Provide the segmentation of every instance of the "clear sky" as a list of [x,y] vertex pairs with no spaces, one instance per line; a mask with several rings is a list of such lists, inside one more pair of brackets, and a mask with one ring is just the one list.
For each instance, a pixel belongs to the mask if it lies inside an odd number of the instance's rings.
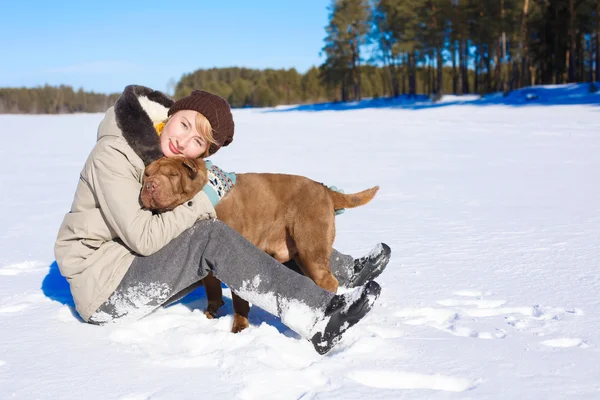
[[181,76],[200,68],[237,66],[255,68],[295,68],[301,72],[324,61],[321,56],[330,0],[238,0],[154,1],[73,0],[39,1],[17,0],[3,1],[0,7],[0,87],[12,87],[65,84],[104,93],[119,92],[128,84],[139,84],[166,91],[170,80],[178,81]]

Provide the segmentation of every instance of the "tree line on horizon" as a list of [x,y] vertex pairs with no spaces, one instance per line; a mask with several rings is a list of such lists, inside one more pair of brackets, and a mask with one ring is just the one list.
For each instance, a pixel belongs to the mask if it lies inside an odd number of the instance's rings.
[[61,85],[57,87],[46,85],[42,87],[32,88],[0,88],[0,114],[16,114],[20,113],[33,114],[89,113],[104,112],[117,100],[119,94],[106,94],[84,91],[83,89],[75,90],[70,86],[65,85]]
[[[267,107],[283,104],[314,103],[338,100],[336,88],[329,86],[322,81],[320,68],[313,67],[303,74],[294,69],[267,69],[263,70],[233,67],[224,68],[201,69],[189,74],[184,75],[174,87],[174,99],[186,96],[196,89],[203,89],[225,98],[234,108],[247,107]],[[0,88],[0,114],[38,114],[87,113],[103,112],[114,103],[121,93],[105,94],[84,91],[83,89],[74,90],[71,86],[63,85],[56,87],[46,85],[38,88]],[[363,95],[369,97],[387,97],[391,94],[386,89],[386,70],[382,67],[365,65],[361,67],[363,79]],[[418,83],[419,90],[424,90],[426,71],[421,68]],[[446,86],[451,88],[451,83],[448,79]]]
[[[363,98],[425,94],[435,99],[445,94],[484,94],[492,92],[506,92],[527,86],[576,82],[593,82],[592,90],[600,80],[600,0],[332,0],[329,9],[329,18],[322,52],[326,62],[301,74],[295,69],[276,69],[222,68],[200,69],[185,75],[174,86],[174,98],[183,97],[195,89],[204,89],[224,97],[235,107],[359,100]],[[116,101],[118,94],[106,95],[74,89],[68,86],[46,86],[37,88],[0,89],[0,113],[43,113],[102,112]]]
[[[218,95],[228,100],[232,107],[270,107],[282,104],[298,104],[337,101],[341,100],[338,87],[327,82],[324,77],[322,68],[312,67],[306,73],[302,74],[295,69],[267,69],[263,70],[233,67],[224,68],[200,69],[192,73],[184,75],[175,87],[174,97],[179,98],[187,96],[195,89],[202,89]],[[385,67],[363,64],[360,68],[362,97],[376,98],[393,96],[390,87],[390,80]],[[417,67],[416,89],[418,93],[426,93],[427,68]],[[444,84],[449,91],[452,85],[448,69]],[[472,71],[468,74],[473,75]]]

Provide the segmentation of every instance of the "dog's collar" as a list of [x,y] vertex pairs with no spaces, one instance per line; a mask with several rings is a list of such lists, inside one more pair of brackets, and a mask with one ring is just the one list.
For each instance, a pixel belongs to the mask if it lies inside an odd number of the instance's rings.
[[215,205],[232,190],[236,182],[236,175],[232,172],[226,172],[212,163],[210,160],[205,160],[208,178],[208,183],[204,186],[202,190],[209,198],[212,204]]

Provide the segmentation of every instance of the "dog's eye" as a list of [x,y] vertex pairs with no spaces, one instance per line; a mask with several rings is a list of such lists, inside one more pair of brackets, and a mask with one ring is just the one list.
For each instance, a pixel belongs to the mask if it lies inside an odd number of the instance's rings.
[[171,172],[169,175],[172,177],[178,177],[179,175],[179,173],[175,172]]

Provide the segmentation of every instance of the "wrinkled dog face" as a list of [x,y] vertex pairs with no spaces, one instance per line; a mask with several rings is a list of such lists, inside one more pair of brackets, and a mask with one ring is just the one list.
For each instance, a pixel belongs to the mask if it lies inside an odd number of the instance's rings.
[[200,159],[196,160],[182,157],[176,157],[170,158],[164,157],[155,161],[146,167],[144,174],[143,185],[140,197],[144,207],[151,210],[160,211],[164,211],[171,210],[177,206],[191,199],[195,194],[199,192],[208,181],[206,169],[204,160]]

